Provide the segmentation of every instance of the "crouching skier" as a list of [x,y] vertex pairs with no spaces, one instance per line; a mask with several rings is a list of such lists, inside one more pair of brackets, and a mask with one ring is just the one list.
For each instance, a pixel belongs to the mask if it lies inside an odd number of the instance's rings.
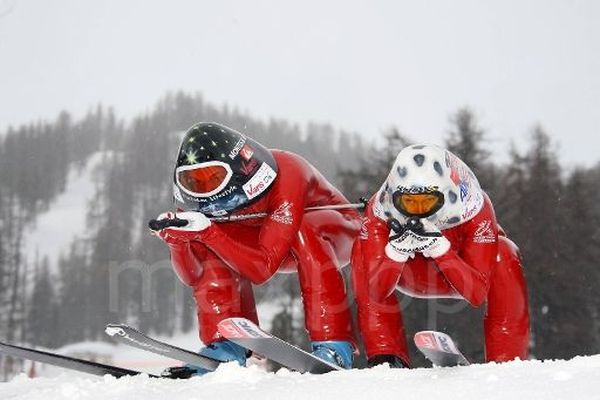
[[[528,354],[529,320],[526,286],[517,247],[504,233],[497,224],[492,204],[469,167],[449,151],[433,145],[414,145],[401,150],[382,188],[369,200],[360,235],[353,248],[352,261],[353,282],[358,308],[358,319],[370,366],[386,362],[395,367],[409,366],[409,361],[400,306],[394,293],[396,289],[409,296],[423,298],[462,298],[475,308],[487,302],[484,324],[486,361],[507,361],[518,357],[524,360]],[[416,223],[420,230],[405,229],[406,224]]]
[[[306,207],[349,204],[346,198],[303,158],[290,152],[268,149],[250,138],[230,128],[214,123],[199,123],[187,130],[180,147],[174,173],[174,201],[178,211],[176,217],[190,221],[185,227],[171,227],[160,230],[157,234],[169,247],[173,267],[182,281],[192,287],[196,302],[201,341],[207,345],[199,353],[224,361],[235,361],[244,366],[248,355],[245,349],[219,336],[217,325],[221,320],[232,317],[243,317],[258,323],[252,285],[265,284],[277,271],[298,273],[305,314],[305,325],[312,343],[313,355],[346,368],[352,367],[354,343],[344,281],[339,269],[349,263],[352,245],[360,229],[360,215],[354,209],[305,211]],[[200,368],[188,365],[168,369],[164,374],[185,377],[208,372]],[[211,222],[210,217],[234,216],[265,212],[267,217],[218,223]],[[158,219],[175,218],[175,213],[164,213]]]

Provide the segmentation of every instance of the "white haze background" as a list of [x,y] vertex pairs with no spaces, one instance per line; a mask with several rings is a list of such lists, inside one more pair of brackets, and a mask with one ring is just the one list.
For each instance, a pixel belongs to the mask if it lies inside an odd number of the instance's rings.
[[423,141],[440,142],[448,124],[448,116],[461,106],[472,105],[500,157],[504,156],[511,139],[523,144],[522,136],[539,121],[560,144],[562,162],[592,165],[598,158],[600,115],[600,2],[589,0],[514,0],[492,1],[463,0],[397,1],[310,0],[290,2],[272,0],[172,1],[0,0],[0,130],[39,118],[53,118],[59,110],[66,109],[80,115],[98,102],[114,106],[119,114],[127,118],[152,107],[156,100],[170,90],[201,91],[209,101],[231,104],[260,117],[279,117],[302,123],[313,120],[356,131],[374,139],[393,123],[409,136]]

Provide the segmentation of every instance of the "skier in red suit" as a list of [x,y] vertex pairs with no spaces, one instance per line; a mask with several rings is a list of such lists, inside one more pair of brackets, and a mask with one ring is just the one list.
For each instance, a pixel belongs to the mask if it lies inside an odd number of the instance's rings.
[[[517,247],[504,233],[497,223],[492,204],[469,167],[449,151],[433,145],[414,145],[405,148],[399,153],[391,171],[381,188],[369,201],[362,225],[360,236],[353,247],[352,260],[353,284],[358,307],[359,324],[370,366],[386,362],[395,367],[409,366],[409,359],[401,312],[395,293],[396,289],[406,295],[421,298],[448,298],[465,299],[473,308],[488,303],[484,321],[486,361],[507,361],[517,358],[526,359],[528,354],[529,326],[527,291]],[[402,228],[414,221],[419,221],[422,229],[414,231]]]
[[[173,266],[181,280],[192,288],[196,300],[201,340],[208,345],[200,353],[216,358],[246,363],[246,350],[219,336],[216,325],[225,318],[244,317],[258,323],[252,286],[263,284],[279,271],[288,272],[297,271],[305,310],[305,322],[315,355],[346,368],[351,368],[354,348],[351,330],[351,318],[340,268],[349,263],[352,244],[360,229],[360,215],[354,209],[305,211],[307,207],[349,204],[346,198],[303,158],[290,152],[267,149],[252,139],[230,128],[214,123],[198,123],[188,130],[181,143],[174,176],[174,199],[178,210],[176,217],[190,221],[187,226],[162,229],[158,234],[168,245]],[[211,222],[208,217],[236,216],[261,212],[268,213],[267,217],[220,223]],[[199,374],[207,371],[187,365],[183,371],[172,369],[176,374]],[[164,213],[158,219],[175,218],[174,213]]]

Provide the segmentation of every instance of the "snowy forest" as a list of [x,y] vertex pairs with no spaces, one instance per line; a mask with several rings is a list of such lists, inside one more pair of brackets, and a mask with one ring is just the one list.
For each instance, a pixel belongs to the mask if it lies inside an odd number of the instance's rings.
[[[99,106],[80,119],[63,112],[53,121],[37,121],[0,132],[0,341],[55,348],[83,340],[104,340],[104,326],[110,322],[129,322],[143,331],[168,334],[196,329],[195,310],[191,296],[170,269],[166,246],[147,233],[146,221],[171,208],[172,166],[182,132],[196,121],[214,121],[233,127],[270,147],[294,151],[308,159],[346,194],[353,203],[374,193],[383,181],[399,149],[420,139],[417,134],[406,135],[392,126],[371,143],[357,132],[345,132],[326,124],[308,124],[304,126],[281,119],[262,120],[232,107],[215,105],[199,95],[179,92],[167,95],[150,111],[131,120],[124,120],[110,108]],[[505,163],[495,162],[491,155],[498,152],[469,107],[453,111],[442,143],[470,165],[494,203],[498,221],[521,249],[529,290],[532,330],[531,355],[537,359],[562,358],[600,353],[600,301],[593,283],[600,280],[600,164],[565,168],[559,161],[557,144],[553,143],[541,124],[531,127],[527,148],[512,147]],[[54,201],[65,189],[69,175],[82,170],[94,159],[93,179],[95,193],[87,208],[86,229],[56,261],[25,250],[29,230],[34,229],[38,216],[53,209]],[[402,300],[409,335],[424,328],[443,330],[457,339],[469,359],[483,361],[481,309],[474,310],[459,301]],[[304,341],[299,312],[292,306],[299,296],[294,277],[280,275],[256,290],[258,300],[282,306],[273,323],[273,332],[296,343]],[[18,368],[4,357],[0,365],[5,376]],[[56,236],[71,222],[67,218],[54,227]]]

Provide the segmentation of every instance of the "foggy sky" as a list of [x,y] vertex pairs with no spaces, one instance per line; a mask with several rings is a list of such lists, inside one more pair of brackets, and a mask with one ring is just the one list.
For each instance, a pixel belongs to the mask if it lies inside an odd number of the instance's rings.
[[152,107],[168,90],[201,91],[208,101],[231,104],[262,118],[279,117],[302,123],[310,120],[332,123],[335,127],[358,131],[373,138],[390,125],[396,125],[404,133],[420,141],[439,143],[448,126],[448,116],[464,104],[473,107],[497,152],[505,154],[511,139],[523,147],[522,137],[539,121],[560,144],[562,161],[590,165],[600,159],[600,111],[600,2],[563,0],[514,1],[444,0],[434,1],[232,1],[0,0],[0,130],[40,118],[51,119],[63,108],[79,116],[99,102],[114,106],[119,115],[129,118]]

